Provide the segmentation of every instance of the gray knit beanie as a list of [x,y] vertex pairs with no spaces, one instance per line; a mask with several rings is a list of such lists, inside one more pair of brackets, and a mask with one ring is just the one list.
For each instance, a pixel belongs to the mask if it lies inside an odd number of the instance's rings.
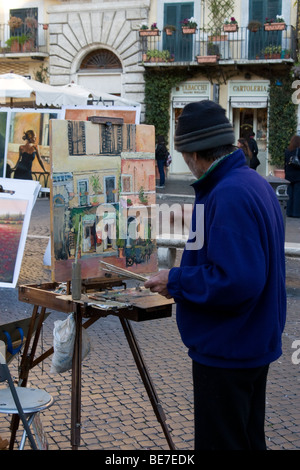
[[233,144],[235,140],[234,129],[225,115],[225,111],[221,106],[210,100],[201,100],[203,101],[190,103],[185,106],[178,120],[174,138],[176,150],[180,152],[193,152],[213,148],[224,145]]

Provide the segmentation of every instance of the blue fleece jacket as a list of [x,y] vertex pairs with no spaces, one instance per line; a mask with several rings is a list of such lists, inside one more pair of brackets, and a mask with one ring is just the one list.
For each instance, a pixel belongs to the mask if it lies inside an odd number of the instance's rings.
[[[273,189],[265,179],[247,166],[243,152],[237,149],[213,166],[205,175],[193,184],[196,196],[190,233],[197,231],[198,242],[189,240],[184,251],[180,267],[172,268],[169,275],[168,288],[177,305],[177,323],[183,341],[189,350],[189,354],[194,361],[214,367],[243,368],[256,367],[267,364],[277,359],[281,354],[281,338],[285,322],[286,310],[284,237],[284,225],[280,206]],[[196,206],[204,208],[204,216],[196,216]],[[205,240],[201,243],[201,231]]]

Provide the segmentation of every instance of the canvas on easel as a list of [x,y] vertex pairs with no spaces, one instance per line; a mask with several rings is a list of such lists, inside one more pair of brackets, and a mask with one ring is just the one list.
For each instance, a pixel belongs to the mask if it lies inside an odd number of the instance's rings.
[[41,186],[37,181],[14,180],[9,178],[0,178],[0,287],[15,287],[17,282],[21,267],[29,224],[30,222],[31,212]]
[[155,226],[155,139],[153,126],[115,123],[107,117],[107,122],[52,120],[50,138],[51,160],[50,218],[51,224],[51,264],[53,280],[60,282],[71,280],[73,263],[76,258],[80,261],[82,279],[105,277],[99,260],[103,259],[122,268],[141,273],[157,272],[157,256]]

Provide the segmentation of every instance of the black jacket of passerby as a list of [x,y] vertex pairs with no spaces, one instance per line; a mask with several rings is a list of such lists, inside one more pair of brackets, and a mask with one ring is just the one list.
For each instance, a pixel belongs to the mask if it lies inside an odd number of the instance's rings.
[[293,183],[294,182],[300,182],[300,168],[297,168],[289,164],[291,156],[296,155],[297,150],[298,150],[299,160],[300,158],[300,148],[291,151],[287,149],[285,151],[285,178],[289,181]]

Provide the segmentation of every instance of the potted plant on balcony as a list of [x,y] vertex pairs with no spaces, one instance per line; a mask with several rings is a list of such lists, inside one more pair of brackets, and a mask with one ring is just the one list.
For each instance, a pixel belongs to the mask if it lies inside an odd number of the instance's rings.
[[21,27],[23,23],[22,19],[18,17],[12,16],[10,16],[10,18],[8,22],[8,24],[12,31]]
[[262,23],[256,20],[251,20],[248,25],[247,28],[248,30],[252,32],[256,32],[260,30],[262,26]]
[[150,28],[145,24],[142,25],[139,31],[139,35],[142,36],[159,36],[159,30],[157,27],[157,23],[153,23]]
[[266,18],[265,21],[264,27],[265,31],[284,30],[286,29],[286,24],[284,19],[282,15],[276,15],[276,19],[270,18]]
[[182,26],[182,30],[183,34],[194,34],[197,28],[197,23],[194,17],[190,17],[192,18],[187,18],[181,21]]
[[32,17],[26,17],[24,21],[25,27],[25,31],[27,35],[27,39],[24,43],[22,48],[23,52],[33,51],[35,46],[36,40],[37,27],[38,25],[36,18]]
[[143,61],[152,62],[169,62],[173,60],[170,54],[169,50],[165,50],[159,51],[158,49],[155,49],[147,51],[145,60]]
[[9,47],[11,52],[16,53],[21,52],[22,47],[23,47],[25,42],[28,40],[28,36],[24,34],[17,36],[11,36],[6,42],[7,46]]
[[231,17],[229,21],[229,19],[225,19],[223,26],[223,31],[226,32],[237,32],[238,30],[238,24],[234,17]]
[[219,49],[218,45],[214,44],[211,42],[210,41],[207,45],[207,55],[197,56],[196,57],[198,63],[215,63],[219,60],[220,56]]
[[266,59],[266,60],[271,58],[271,56],[273,48],[270,44],[269,46],[265,47],[265,49],[263,51],[264,59]]
[[274,59],[280,59],[281,57],[281,53],[282,49],[280,45],[276,46],[273,46],[272,51],[272,53],[271,58]]
[[176,32],[176,27],[173,25],[165,25],[163,29],[166,33],[168,35],[172,35],[175,30]]
[[10,18],[8,22],[11,32],[12,33],[10,38],[6,41],[7,46],[10,48],[11,52],[20,52],[21,48],[21,43],[20,36],[16,33],[14,34],[15,31],[23,25],[23,22],[21,18],[14,16],[10,16]]

